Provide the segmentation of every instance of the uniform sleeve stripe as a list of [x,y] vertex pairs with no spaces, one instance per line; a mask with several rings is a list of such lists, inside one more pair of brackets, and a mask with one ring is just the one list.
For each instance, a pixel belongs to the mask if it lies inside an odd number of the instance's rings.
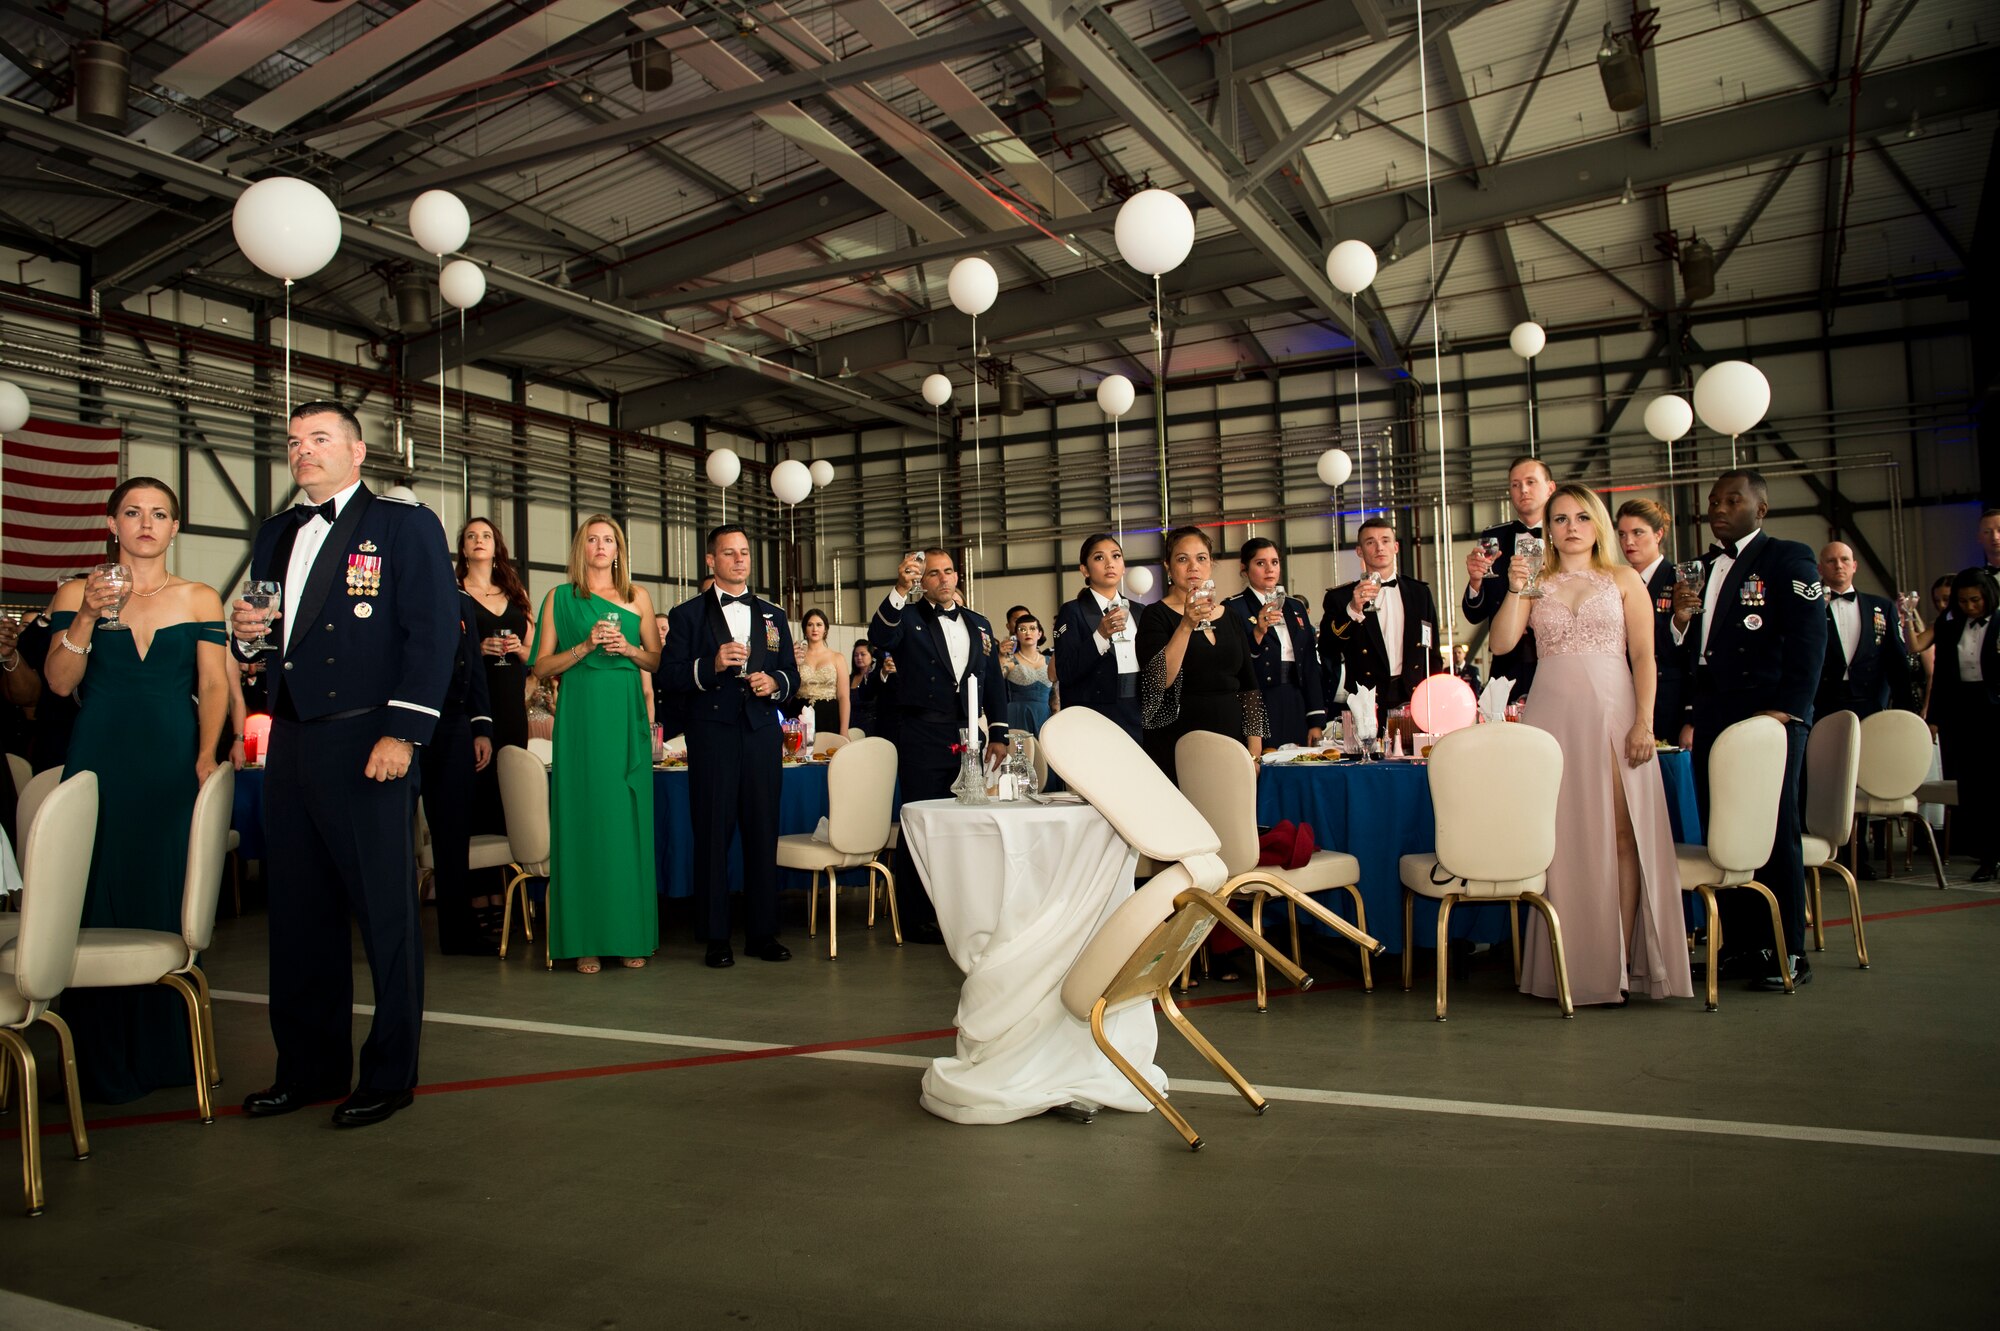
[[422,713],[435,718],[440,718],[441,714],[438,710],[420,705],[415,703],[392,699],[387,704],[388,706],[406,709]]

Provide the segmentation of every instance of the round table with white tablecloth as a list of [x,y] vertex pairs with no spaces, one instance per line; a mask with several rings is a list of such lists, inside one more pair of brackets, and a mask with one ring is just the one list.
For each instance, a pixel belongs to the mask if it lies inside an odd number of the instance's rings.
[[[963,1124],[1003,1124],[1075,1102],[1139,1112],[1152,1107],[1095,1046],[1088,1025],[1070,1015],[1060,1001],[1062,982],[1087,943],[1132,892],[1136,854],[1102,815],[1087,805],[1020,802],[977,806],[932,799],[902,806],[902,831],[937,913],[950,955],[966,974],[958,1010],[955,1054],[934,1060],[922,1079],[921,1105],[939,1117]],[[1123,1056],[1164,1092],[1167,1078],[1153,1062],[1157,1035],[1152,1007],[1140,1002],[1106,1018],[1106,1033]]]

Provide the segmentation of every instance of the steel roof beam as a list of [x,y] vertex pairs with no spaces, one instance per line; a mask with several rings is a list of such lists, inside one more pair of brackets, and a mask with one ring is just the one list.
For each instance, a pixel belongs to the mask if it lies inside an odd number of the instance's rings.
[[1878,160],[1895,180],[1908,199],[1919,209],[1940,237],[1964,266],[1971,268],[1972,262],[1969,251],[1952,232],[1934,205],[1890,154],[1883,140],[1871,136],[1867,141],[1876,151]]

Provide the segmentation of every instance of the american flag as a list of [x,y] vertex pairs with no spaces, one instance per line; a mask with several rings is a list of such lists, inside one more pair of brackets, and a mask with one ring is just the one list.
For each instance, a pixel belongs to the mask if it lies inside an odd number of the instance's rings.
[[67,573],[87,571],[105,560],[105,506],[118,482],[121,430],[31,418],[22,429],[8,434],[0,445],[5,467],[0,473],[0,594],[36,601],[50,597],[57,579]]

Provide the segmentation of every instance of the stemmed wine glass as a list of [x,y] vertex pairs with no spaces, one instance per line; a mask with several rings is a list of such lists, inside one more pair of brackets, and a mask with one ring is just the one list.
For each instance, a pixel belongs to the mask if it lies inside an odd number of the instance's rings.
[[[1207,604],[1213,601],[1214,583],[1210,578],[1197,586],[1190,598],[1191,603]],[[1215,632],[1212,619],[1204,619],[1197,626],[1212,642]]]
[[[1363,581],[1379,588],[1385,580],[1380,572],[1370,571],[1364,575]],[[1363,607],[1363,614],[1374,614],[1379,612],[1379,596],[1365,603]]]
[[276,608],[281,605],[281,586],[277,581],[252,579],[244,581],[241,598],[254,609],[263,613],[261,625],[256,637],[241,641],[242,650],[254,656],[271,649],[269,637],[272,619]]
[[1525,599],[1541,598],[1546,593],[1541,581],[1544,571],[1545,543],[1542,538],[1524,534],[1516,537],[1513,555],[1514,559],[1523,561],[1529,571],[1527,581],[1519,595]]
[[107,630],[126,630],[130,628],[118,617],[129,598],[131,587],[131,574],[128,566],[118,563],[98,565],[92,570],[93,574],[103,577],[106,586],[117,594],[117,598],[100,617],[97,628]]
[[1705,577],[1705,566],[1701,560],[1686,560],[1675,564],[1676,581],[1690,585],[1698,594],[1703,588]]

